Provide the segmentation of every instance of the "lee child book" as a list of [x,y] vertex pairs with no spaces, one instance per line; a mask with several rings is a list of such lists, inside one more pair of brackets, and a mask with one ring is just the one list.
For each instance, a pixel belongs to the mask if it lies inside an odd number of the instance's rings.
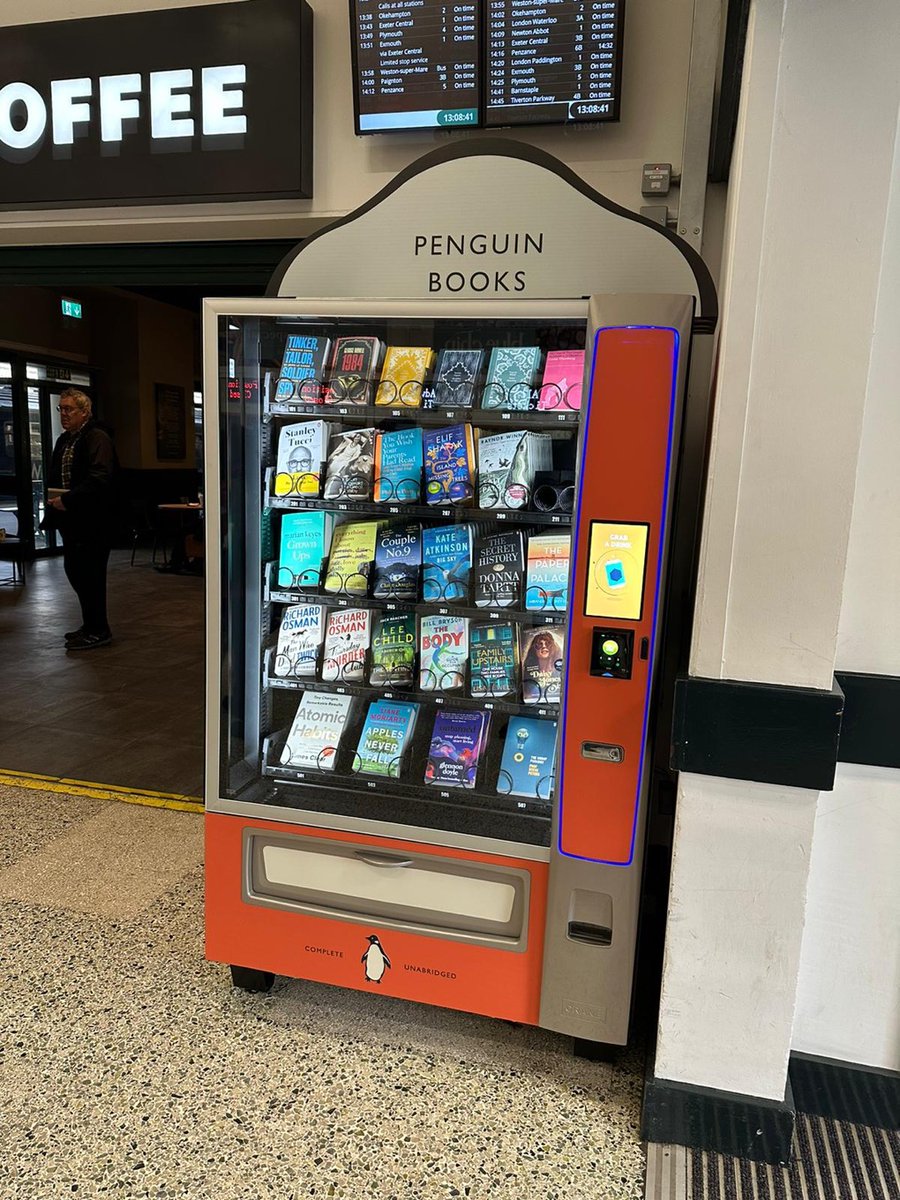
[[434,352],[430,347],[390,346],[386,351],[380,380],[375,396],[375,404],[381,406],[421,407],[423,386],[434,359]]
[[523,700],[525,704],[559,705],[565,649],[565,627],[561,625],[547,625],[521,629],[520,654]]
[[478,443],[479,503],[482,508],[520,509],[530,504],[536,471],[552,468],[552,439],[546,434],[539,434],[527,431],[505,431],[498,434],[481,436]]
[[323,495],[326,500],[337,500],[366,501],[371,499],[373,490],[375,429],[354,429],[338,434],[332,440],[326,468],[326,476]]
[[327,621],[323,652],[322,681],[361,684],[364,680],[366,656],[370,645],[371,633],[371,612],[366,608],[332,610]]
[[275,388],[274,402],[293,402],[309,404],[322,404],[324,391],[323,385],[332,341],[326,337],[303,335],[289,335],[287,339],[280,372]]
[[319,496],[322,464],[327,459],[330,427],[326,421],[315,420],[282,426],[279,436],[274,492],[276,496],[292,494],[310,497]]
[[581,350],[548,351],[540,386],[538,406],[539,410],[561,409],[579,410],[582,404],[582,391],[585,360],[585,351]]
[[372,403],[373,382],[377,376],[383,353],[383,344],[377,337],[362,336],[338,338],[335,343],[329,379],[325,392],[325,404],[364,405]]
[[396,431],[376,434],[375,449],[374,500],[378,503],[419,503],[421,494],[423,463],[423,433],[420,427],[409,427]]
[[476,390],[484,364],[484,351],[480,349],[443,349],[438,355],[432,387],[424,391],[425,406],[431,408],[467,408],[473,406]]
[[280,623],[274,663],[274,674],[281,678],[315,677],[319,649],[323,641],[325,609],[320,604],[300,604],[285,607]]
[[547,801],[551,799],[554,781],[557,732],[557,721],[514,716],[510,718],[504,745],[496,790],[501,794],[519,796]]
[[370,704],[359,739],[354,767],[358,773],[389,778],[399,778],[402,772],[404,757],[414,732],[419,706],[415,703],[380,699]]
[[472,527],[467,523],[423,528],[423,600],[430,603],[464,604],[468,598],[472,561],[473,534]]
[[471,504],[474,496],[475,464],[475,442],[472,427],[466,423],[449,427],[426,431],[424,437],[425,485],[427,504],[440,505],[454,504],[461,505]]
[[306,691],[302,695],[287,739],[281,755],[281,764],[301,769],[312,768],[333,772],[338,749],[351,706],[351,696]]
[[323,564],[329,553],[333,535],[333,519],[330,513],[313,510],[283,514],[281,525],[279,562],[277,576],[278,586],[284,588],[317,588],[321,585]]
[[414,613],[396,614],[384,614],[377,618],[372,638],[370,684],[375,687],[394,688],[405,688],[413,686],[416,645],[416,619]]
[[422,530],[418,523],[391,524],[385,525],[379,530],[376,541],[373,596],[378,599],[414,600],[418,597],[422,558]]
[[499,622],[494,624],[473,626],[470,632],[470,695],[477,699],[496,699],[514,696],[518,689],[518,650],[515,626],[511,623]]
[[334,529],[331,550],[324,585],[326,592],[356,596],[367,596],[374,557],[377,533],[381,523],[375,521],[343,523]]
[[526,410],[535,406],[538,395],[534,385],[541,360],[541,349],[536,346],[494,347],[491,353],[481,403],[484,409]]
[[555,533],[535,535],[528,538],[526,579],[525,606],[528,611],[567,611],[571,539],[570,534]]
[[488,534],[475,540],[475,606],[485,608],[518,607],[521,598],[524,570],[524,539],[521,530],[509,530],[496,534]]
[[488,712],[447,710],[438,712],[435,717],[425,774],[425,783],[433,786],[473,789],[476,785],[479,762],[486,742],[490,716]]
[[469,622],[467,618],[450,615],[427,615],[421,617],[419,633],[419,686],[421,691],[458,691],[464,687],[469,650],[468,630]]

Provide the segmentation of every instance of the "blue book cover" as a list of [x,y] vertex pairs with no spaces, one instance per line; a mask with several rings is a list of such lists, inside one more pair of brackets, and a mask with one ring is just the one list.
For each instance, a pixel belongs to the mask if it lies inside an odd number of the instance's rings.
[[278,586],[284,588],[317,588],[322,581],[323,562],[329,553],[332,535],[333,519],[332,514],[322,511],[310,510],[293,513],[285,513],[282,518],[280,542],[280,552],[277,579]]
[[422,536],[423,578],[423,599],[430,603],[465,603],[468,597],[472,558],[473,536],[471,526],[467,524],[424,527]]
[[423,464],[423,437],[421,427],[409,427],[397,431],[378,434],[376,438],[374,500],[380,503],[418,503],[420,499]]
[[539,346],[520,346],[516,347],[494,347],[491,355],[481,402],[483,408],[515,410],[526,410],[536,405],[538,394],[534,386],[535,375],[540,365],[542,355]]
[[321,404],[323,400],[323,382],[331,343],[329,338],[305,335],[288,335],[280,372],[276,384],[274,398],[276,402],[293,401],[311,404]]
[[475,464],[475,445],[472,427],[466,423],[443,428],[429,430],[424,434],[423,447],[426,500],[428,504],[471,504],[474,496]]
[[530,799],[550,800],[554,784],[557,731],[557,721],[514,716],[510,718],[505,740],[496,791],[500,794],[520,796]]
[[480,755],[487,740],[487,732],[490,713],[479,711],[446,710],[436,713],[424,779],[426,784],[444,787],[475,788]]
[[418,596],[419,581],[422,559],[422,531],[419,523],[388,524],[379,530],[376,541],[373,597],[380,599],[416,600]]
[[387,700],[376,700],[370,704],[360,736],[353,769],[358,773],[399,779],[402,769],[404,754],[412,738],[419,707],[416,703]]

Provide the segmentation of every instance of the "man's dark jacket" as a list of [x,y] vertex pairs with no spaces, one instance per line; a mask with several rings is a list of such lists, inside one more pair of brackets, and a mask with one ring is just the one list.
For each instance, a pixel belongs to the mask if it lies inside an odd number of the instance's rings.
[[[118,465],[114,444],[108,434],[91,419],[82,428],[76,441],[71,464],[69,490],[63,497],[64,512],[48,507],[47,523],[67,536],[82,540],[108,541],[112,538],[116,522]],[[49,486],[61,488],[63,453],[70,435],[64,432],[54,446],[49,473]]]

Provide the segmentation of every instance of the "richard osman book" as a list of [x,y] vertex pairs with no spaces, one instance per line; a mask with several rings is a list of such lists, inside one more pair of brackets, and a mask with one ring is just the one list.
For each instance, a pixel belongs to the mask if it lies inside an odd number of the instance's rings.
[[520,655],[523,699],[525,704],[559,705],[565,648],[565,625],[545,625],[520,630]]
[[330,338],[305,335],[288,335],[280,372],[275,389],[274,398],[276,402],[296,402],[308,404],[321,404],[323,400],[323,382],[331,346]]
[[418,596],[422,557],[422,530],[418,523],[393,523],[382,526],[377,535],[375,554],[373,596],[378,599],[416,600]]
[[323,653],[322,672],[322,681],[358,684],[363,683],[366,658],[371,638],[371,611],[364,608],[334,610],[329,614],[326,627]]
[[427,785],[473,789],[476,785],[479,762],[486,742],[490,716],[488,712],[447,710],[438,712],[435,717],[424,779]]
[[421,428],[412,426],[400,430],[377,434],[375,444],[374,499],[376,503],[418,503],[420,499],[423,467],[423,436]]
[[554,781],[557,732],[557,721],[514,716],[510,718],[505,740],[496,790],[500,794],[520,796],[531,799],[550,800]]
[[358,773],[389,778],[399,778],[402,772],[404,757],[412,738],[420,705],[415,703],[381,699],[370,704],[358,742],[354,768]]
[[467,523],[423,528],[423,599],[427,603],[465,604],[468,598],[472,562],[473,530]]
[[372,638],[370,684],[375,687],[394,688],[407,688],[413,686],[416,645],[416,619],[413,613],[396,614],[385,613],[376,620]]
[[280,549],[277,577],[278,586],[284,588],[316,588],[321,584],[323,564],[331,547],[333,532],[333,519],[330,513],[312,510],[284,514],[281,524]]
[[324,635],[324,607],[318,604],[299,604],[285,607],[280,623],[274,663],[274,674],[281,678],[314,677],[316,670],[318,654]]
[[470,695],[476,699],[496,699],[514,696],[518,688],[518,648],[515,624],[503,622],[472,626],[470,633]]
[[286,742],[281,755],[281,764],[299,768],[314,768],[333,772],[337,753],[351,706],[351,696],[305,691],[301,698]]
[[432,505],[462,505],[471,504],[474,496],[475,466],[475,440],[472,428],[469,424],[458,424],[450,427],[426,430],[423,441],[424,453],[426,502]]

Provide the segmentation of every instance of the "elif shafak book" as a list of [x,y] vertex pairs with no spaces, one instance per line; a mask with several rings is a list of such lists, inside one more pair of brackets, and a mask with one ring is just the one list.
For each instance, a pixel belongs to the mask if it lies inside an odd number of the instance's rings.
[[281,524],[279,565],[277,575],[278,586],[282,588],[318,588],[322,581],[323,564],[330,551],[333,534],[333,518],[330,513],[318,510],[284,513]]
[[364,679],[366,656],[370,645],[371,633],[371,611],[364,608],[331,610],[327,621],[323,651],[322,672],[322,681],[361,684]]
[[485,608],[517,607],[520,603],[524,572],[524,539],[521,530],[511,529],[495,534],[488,534],[476,539],[474,555],[475,591],[475,606]]
[[350,709],[352,697],[345,695],[305,691],[301,698],[281,756],[281,764],[303,769],[313,768],[326,771],[333,771],[337,752]]
[[393,778],[399,778],[402,772],[404,756],[414,732],[419,706],[415,703],[382,699],[371,702],[359,740],[353,769],[362,774]]
[[315,677],[318,654],[324,635],[324,621],[325,609],[320,604],[299,604],[285,607],[280,623],[274,663],[274,674],[281,678]]
[[376,503],[419,503],[421,494],[423,465],[423,430],[416,426],[409,426],[400,430],[376,433],[375,446],[374,499]]
[[432,387],[424,389],[425,408],[468,408],[474,405],[475,394],[484,363],[484,349],[443,349],[439,354],[435,368]]
[[496,791],[501,794],[519,796],[547,801],[551,799],[554,780],[557,733],[557,721],[514,716],[510,718],[504,745]]
[[332,440],[328,457],[323,495],[326,500],[366,501],[371,499],[373,486],[375,430],[369,428],[352,430],[337,434]]
[[351,522],[339,525],[333,530],[331,551],[325,577],[325,592],[356,596],[364,596],[368,594],[370,576],[374,559],[376,540],[380,522],[372,520],[363,522]]
[[530,504],[536,471],[552,468],[552,440],[549,435],[525,431],[506,431],[492,435],[481,435],[478,442],[479,500],[480,508],[520,509]]
[[423,615],[420,620],[419,639],[420,658],[419,669],[420,690],[446,692],[464,688],[469,650],[468,633],[469,619],[451,614],[445,615]]
[[537,394],[534,383],[541,359],[541,349],[535,345],[515,347],[494,347],[491,353],[480,405],[485,409],[526,410],[536,406]]
[[330,425],[321,419],[282,426],[279,436],[276,471],[274,482],[274,495],[281,496],[292,494],[308,497],[319,496],[322,464],[327,459]]
[[423,384],[434,360],[434,351],[429,347],[399,346],[389,346],[386,351],[380,380],[375,396],[375,404],[379,406],[418,407],[422,405]]
[[521,628],[520,633],[520,655],[523,699],[525,704],[559,705],[560,699],[565,650],[565,625],[544,625],[535,627]]
[[323,385],[331,344],[330,338],[308,335],[288,335],[279,376],[276,383],[274,397],[275,402],[294,402],[317,405],[322,403],[324,391]]
[[422,534],[421,525],[417,523],[393,523],[382,526],[377,535],[372,595],[377,599],[415,600],[418,596],[422,557]]
[[426,784],[444,787],[456,787],[470,789],[475,788],[479,763],[487,738],[490,716],[488,712],[475,710],[471,711],[446,710],[438,712],[435,717],[424,779]]
[[472,427],[468,424],[460,424],[451,427],[427,430],[423,436],[426,503],[433,505],[471,505],[474,495],[475,465],[475,439]]
[[518,675],[518,650],[516,628],[512,623],[498,622],[487,625],[474,625],[470,632],[470,695],[476,699],[497,699],[515,695],[517,691]]
[[380,367],[384,347],[379,338],[371,336],[337,338],[335,343],[329,379],[325,393],[325,404],[360,405],[372,404],[373,383]]

